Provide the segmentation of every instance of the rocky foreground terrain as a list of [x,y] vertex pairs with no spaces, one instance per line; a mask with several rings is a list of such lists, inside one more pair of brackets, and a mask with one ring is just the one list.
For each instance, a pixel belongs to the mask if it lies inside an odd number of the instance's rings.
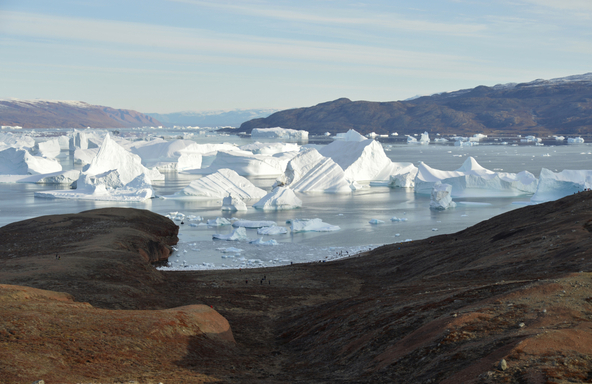
[[42,379],[47,383],[201,383],[558,383],[591,382],[592,370],[592,192],[583,192],[557,201],[514,210],[454,234],[442,235],[419,241],[383,246],[370,252],[336,262],[303,264],[259,270],[190,272],[159,272],[151,264],[166,261],[179,230],[172,221],[150,212],[132,209],[101,209],[78,214],[47,216],[11,224],[0,229],[0,383],[29,383]]

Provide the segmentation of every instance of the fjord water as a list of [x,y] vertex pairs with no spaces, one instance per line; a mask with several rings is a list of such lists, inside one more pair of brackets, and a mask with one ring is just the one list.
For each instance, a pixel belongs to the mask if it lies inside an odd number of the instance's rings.
[[[347,194],[298,194],[303,202],[302,208],[288,211],[262,211],[251,208],[245,212],[221,212],[219,201],[192,201],[153,199],[140,203],[47,199],[34,197],[34,191],[56,189],[56,187],[31,184],[0,184],[0,225],[43,215],[80,212],[85,210],[107,207],[131,207],[150,210],[164,215],[173,212],[204,217],[204,221],[218,217],[274,221],[281,226],[289,226],[285,221],[297,218],[320,218],[325,222],[342,228],[335,232],[286,234],[271,236],[263,236],[263,240],[275,239],[279,244],[274,246],[251,245],[244,241],[236,242],[211,240],[214,233],[229,234],[232,227],[209,227],[205,225],[191,226],[201,222],[186,220],[180,226],[180,242],[171,260],[173,268],[208,268],[266,266],[297,262],[327,260],[361,251],[377,245],[421,239],[436,235],[456,232],[479,222],[529,203],[530,196],[501,197],[486,193],[480,198],[455,199],[457,207],[444,211],[429,210],[429,196],[415,194],[412,189],[372,187]],[[515,173],[526,170],[538,177],[542,167],[557,171],[568,169],[592,169],[592,149],[588,144],[580,145],[535,146],[483,145],[471,147],[432,144],[428,145],[384,144],[386,153],[393,161],[418,163],[422,161],[434,168],[444,170],[456,170],[471,155],[486,169]],[[164,181],[153,182],[156,195],[170,195],[202,176],[168,172]],[[245,145],[252,140],[233,136],[219,137],[199,137],[199,142],[234,142]],[[65,169],[76,168],[67,150],[58,157]],[[249,178],[257,186],[269,190],[275,179]],[[251,228],[246,232],[250,240],[261,237]],[[220,248],[238,247],[242,252],[231,250],[225,253]],[[370,219],[383,220],[382,224],[369,224]],[[392,217],[405,218],[406,222],[390,221]]]

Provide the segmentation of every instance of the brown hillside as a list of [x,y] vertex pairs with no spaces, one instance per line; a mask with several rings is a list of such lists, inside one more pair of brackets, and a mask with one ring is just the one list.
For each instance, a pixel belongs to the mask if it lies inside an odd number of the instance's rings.
[[[0,255],[0,282],[64,292],[94,307],[66,300],[58,310],[55,306],[62,294],[38,293],[34,300],[13,293],[27,289],[2,286],[0,297],[14,297],[12,306],[2,305],[0,332],[0,383],[9,373],[16,383],[44,379],[50,382],[121,382],[128,379],[144,383],[170,382],[303,383],[550,383],[589,382],[592,378],[592,253],[592,192],[585,192],[553,202],[514,210],[454,234],[381,247],[369,253],[331,263],[314,263],[255,270],[163,273],[153,269],[146,261],[162,257],[177,235],[173,223],[148,212],[132,210],[91,211],[77,215],[46,216],[0,228],[3,251]],[[205,328],[172,319],[165,309],[205,303],[227,319],[237,345],[202,336]],[[50,370],[32,370],[34,361],[72,365],[72,375],[51,381]],[[90,335],[102,326],[100,344],[92,346]],[[144,347],[132,335],[150,335]],[[99,324],[86,315],[92,310],[103,319]],[[39,321],[40,317],[57,319],[50,325]],[[158,357],[152,339],[161,343]],[[508,366],[503,370],[498,367],[502,358]],[[123,318],[126,326],[112,323]],[[56,261],[54,251],[65,255]],[[68,330],[75,323],[77,332]]]

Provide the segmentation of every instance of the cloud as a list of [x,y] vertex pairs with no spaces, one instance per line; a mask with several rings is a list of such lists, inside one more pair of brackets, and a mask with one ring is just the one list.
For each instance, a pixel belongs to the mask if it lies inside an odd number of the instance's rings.
[[462,62],[474,62],[470,57],[395,49],[364,44],[340,43],[225,34],[199,29],[152,25],[139,23],[62,17],[16,12],[5,12],[4,33],[13,38],[29,38],[41,44],[81,44],[94,49],[103,49],[107,46],[114,55],[118,50],[121,55],[127,55],[130,50],[134,51],[151,50],[149,57],[165,56],[172,60],[179,56],[181,59],[226,61],[239,59],[256,61],[258,65],[263,61],[284,61],[304,63],[331,63],[343,66],[353,65],[375,67],[388,67],[419,68],[432,66],[435,61],[443,67],[453,67]]
[[258,2],[241,2],[230,4],[200,0],[167,0],[173,2],[191,4],[197,6],[211,8],[246,15],[286,21],[320,24],[339,25],[346,27],[383,28],[384,29],[426,33],[442,33],[452,35],[474,35],[486,30],[487,26],[480,24],[454,23],[446,23],[411,19],[398,14],[386,12],[374,12],[362,11],[357,7],[348,13],[342,6],[342,13],[347,14],[355,12],[356,16],[340,16],[334,15],[339,11],[339,7],[334,6],[330,9],[315,9],[315,12],[296,9],[276,8],[273,3],[269,4]]

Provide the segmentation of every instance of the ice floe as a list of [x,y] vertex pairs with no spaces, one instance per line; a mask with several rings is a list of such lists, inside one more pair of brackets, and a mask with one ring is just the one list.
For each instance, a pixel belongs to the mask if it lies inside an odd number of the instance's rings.
[[226,235],[224,234],[213,234],[212,237],[213,239],[218,240],[235,241],[248,240],[247,238],[246,229],[243,227],[238,227],[240,228],[235,228],[231,233]]
[[452,201],[452,193],[451,195],[452,187],[450,184],[444,184],[439,181],[434,184],[432,192],[431,191],[430,209],[439,210],[444,210],[455,207],[456,203]]
[[272,239],[268,240],[269,241],[264,241],[263,238],[258,238],[258,239],[250,241],[249,242],[250,244],[261,245],[279,245],[279,244],[276,240]]
[[314,219],[296,219],[290,220],[290,228],[292,233],[305,232],[329,232],[341,230],[339,226],[329,224],[324,222],[319,218]]
[[267,221],[247,220],[237,220],[232,223],[233,227],[242,227],[254,229],[252,228],[258,228],[276,226],[277,224],[276,222],[272,221]]
[[287,228],[282,226],[272,225],[273,226],[262,227],[257,230],[257,234],[262,235],[272,235],[287,234],[288,232]]

